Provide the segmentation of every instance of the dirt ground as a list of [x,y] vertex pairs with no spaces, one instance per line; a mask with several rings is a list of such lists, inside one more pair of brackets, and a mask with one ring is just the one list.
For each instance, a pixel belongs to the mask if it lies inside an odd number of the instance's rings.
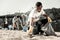
[[[30,38],[27,34],[26,32],[15,30],[0,30],[0,40],[60,40],[60,37],[53,36],[49,36],[39,35],[34,35],[34,37]],[[57,35],[60,35],[60,32],[56,32]]]

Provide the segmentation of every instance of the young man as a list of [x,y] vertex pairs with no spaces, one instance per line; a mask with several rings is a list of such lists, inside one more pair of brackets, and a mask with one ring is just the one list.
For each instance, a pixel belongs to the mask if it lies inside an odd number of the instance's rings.
[[13,21],[13,25],[14,29],[21,30],[22,30],[21,23],[21,21],[20,16],[16,16],[14,17],[12,23]]
[[[37,22],[39,20],[40,20],[41,15],[42,15],[46,18],[48,19],[49,18],[46,14],[42,8],[42,3],[41,2],[37,2],[36,4],[36,8],[32,10],[30,14],[29,13],[29,18],[28,18],[30,29],[28,30],[28,34],[32,33],[30,34],[32,34],[34,27],[34,23]],[[35,23],[37,24],[37,32],[36,30],[35,34],[39,34],[39,31],[42,35],[44,31],[41,30],[41,24],[39,24]],[[50,19],[49,22],[51,21]]]

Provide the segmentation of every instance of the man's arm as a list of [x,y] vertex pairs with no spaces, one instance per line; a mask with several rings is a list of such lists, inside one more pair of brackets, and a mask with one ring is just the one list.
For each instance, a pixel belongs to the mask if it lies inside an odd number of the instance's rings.
[[29,15],[29,20],[28,18],[29,23],[29,27],[30,27],[28,31],[28,34],[32,33],[33,29],[33,20],[34,20],[33,16],[34,10],[32,10]]
[[52,19],[46,14],[42,15],[45,16],[48,20],[48,22],[52,22]]
[[29,27],[28,34],[32,34],[33,28],[33,18],[31,18],[29,25],[30,29]]

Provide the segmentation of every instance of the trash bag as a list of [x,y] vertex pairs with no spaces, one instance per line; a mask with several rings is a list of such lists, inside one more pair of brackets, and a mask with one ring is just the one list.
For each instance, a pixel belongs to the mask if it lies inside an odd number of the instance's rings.
[[55,35],[55,32],[51,24],[52,23],[46,23],[48,24],[44,24],[46,25],[42,27],[41,30],[42,30],[48,35]]

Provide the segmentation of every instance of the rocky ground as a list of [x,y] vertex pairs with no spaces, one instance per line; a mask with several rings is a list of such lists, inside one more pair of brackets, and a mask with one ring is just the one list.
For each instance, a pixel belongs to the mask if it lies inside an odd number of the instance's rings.
[[[0,30],[0,40],[60,40],[60,37],[53,36],[49,36],[39,35],[34,35],[34,37],[30,38],[26,33],[26,32],[15,30]],[[60,32],[56,32],[56,34],[60,35]]]

